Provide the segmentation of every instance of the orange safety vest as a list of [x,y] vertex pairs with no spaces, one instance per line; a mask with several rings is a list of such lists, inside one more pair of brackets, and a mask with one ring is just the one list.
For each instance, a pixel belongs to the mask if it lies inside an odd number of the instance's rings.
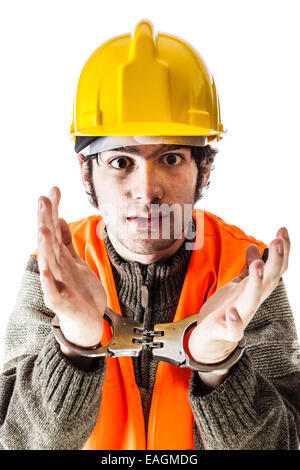
[[[147,437],[146,438],[143,413],[140,394],[137,386],[131,357],[107,358],[107,366],[100,411],[97,423],[83,449],[90,450],[169,450],[194,449],[194,439],[193,432],[194,420],[188,397],[191,370],[184,368],[180,368],[165,362],[159,362],[157,369],[149,417]],[[193,216],[196,223],[196,239],[187,270],[174,320],[178,321],[192,314],[199,312],[203,303],[218,289],[242,272],[246,264],[246,249],[251,244],[255,244],[259,249],[261,256],[267,245],[246,234],[238,227],[225,223],[222,219],[211,213],[200,209],[194,209]],[[107,295],[108,307],[122,315],[110,262],[103,237],[103,222],[100,215],[93,215],[76,222],[69,223],[74,248],[78,254],[100,278]],[[109,324],[105,321],[102,344],[107,344],[112,336]],[[33,254],[37,254],[37,249]]]

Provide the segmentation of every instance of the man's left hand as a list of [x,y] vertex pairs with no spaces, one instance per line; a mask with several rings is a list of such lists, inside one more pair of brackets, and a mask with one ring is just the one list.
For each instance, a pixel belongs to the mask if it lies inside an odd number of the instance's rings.
[[204,303],[200,311],[197,324],[190,336],[188,346],[193,359],[200,363],[211,364],[221,362],[227,358],[236,347],[239,341],[243,338],[245,329],[262,303],[272,292],[277,286],[281,277],[288,267],[288,261],[290,249],[290,241],[287,229],[282,226],[278,231],[274,240],[270,243],[268,259],[265,264],[261,259],[259,249],[254,245],[248,246],[246,254],[246,267],[242,273],[217,291]]

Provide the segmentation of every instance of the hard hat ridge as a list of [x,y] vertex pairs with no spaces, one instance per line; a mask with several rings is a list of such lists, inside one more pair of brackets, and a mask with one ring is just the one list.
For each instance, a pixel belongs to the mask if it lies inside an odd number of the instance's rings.
[[[157,33],[154,39],[152,23],[148,20],[142,20],[137,24],[133,34],[124,34],[107,41],[94,52],[85,64],[79,78],[73,109],[73,122],[69,131],[75,140],[82,137],[119,136],[206,136],[209,142],[220,139],[224,133],[220,115],[219,99],[214,80],[203,60],[194,48],[182,39],[165,33]],[[77,149],[81,147],[79,143]]]

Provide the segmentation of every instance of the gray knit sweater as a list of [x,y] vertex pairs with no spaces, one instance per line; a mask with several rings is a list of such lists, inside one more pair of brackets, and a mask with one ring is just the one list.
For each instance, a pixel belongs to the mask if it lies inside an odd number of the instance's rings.
[[[7,326],[5,341],[5,358],[4,371],[0,377],[0,449],[81,449],[95,426],[101,405],[101,392],[105,377],[105,359],[98,360],[94,371],[88,372],[78,369],[62,354],[51,330],[51,319],[54,313],[45,306],[36,258],[31,257],[26,267],[15,306]],[[260,307],[245,333],[247,345],[244,355],[232,369],[227,379],[211,393],[204,395],[197,372],[191,374],[189,398],[195,421],[194,432],[196,449],[208,448],[213,449],[298,449],[300,440],[300,369],[296,329],[282,278],[279,285]],[[105,231],[105,241],[112,267],[123,315],[142,321],[147,328],[159,322],[172,321],[175,313],[191,252],[186,251],[183,245],[167,263],[154,263],[144,266],[136,262],[125,262],[115,251]],[[136,381],[141,394],[146,430],[157,364],[145,349],[141,357],[133,359]],[[149,299],[146,306],[142,303],[141,288],[143,284],[148,287]]]

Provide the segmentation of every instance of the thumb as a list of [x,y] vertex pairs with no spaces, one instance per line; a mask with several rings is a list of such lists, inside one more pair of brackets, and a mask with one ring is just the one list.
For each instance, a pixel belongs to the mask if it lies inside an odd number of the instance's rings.
[[62,240],[64,244],[68,249],[73,258],[82,260],[81,259],[77,254],[73,246],[72,240],[72,236],[68,225],[65,219],[61,218],[59,218],[59,224],[61,229],[62,239]]

